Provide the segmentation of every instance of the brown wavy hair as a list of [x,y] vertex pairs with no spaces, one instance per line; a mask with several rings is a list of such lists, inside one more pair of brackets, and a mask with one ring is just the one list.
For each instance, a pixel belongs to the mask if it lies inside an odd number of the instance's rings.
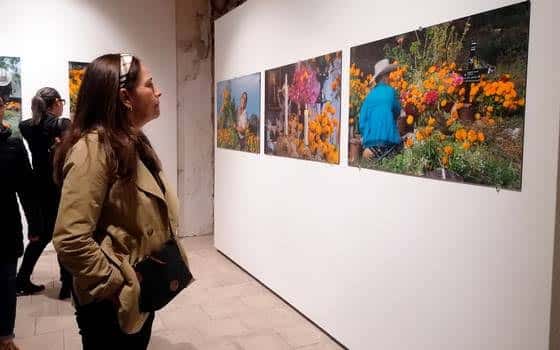
[[[132,123],[127,116],[127,109],[121,99],[119,94],[120,54],[108,54],[99,57],[89,64],[86,70],[77,96],[76,111],[71,126],[56,151],[54,159],[54,176],[56,183],[62,184],[64,175],[63,170],[66,157],[70,149],[82,138],[93,131],[97,131],[103,150],[107,155],[110,175],[113,180],[120,179],[129,182],[135,179],[138,158],[140,158],[151,171],[157,173],[161,170],[161,163],[150,144],[149,140],[142,131],[134,128]],[[139,58],[133,57],[131,65],[124,87],[131,92],[139,84],[140,62]]]

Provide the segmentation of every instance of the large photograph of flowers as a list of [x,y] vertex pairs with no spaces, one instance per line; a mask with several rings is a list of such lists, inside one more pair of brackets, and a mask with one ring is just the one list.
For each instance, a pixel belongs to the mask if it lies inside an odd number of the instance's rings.
[[293,64],[266,71],[265,82],[265,154],[339,164],[340,138],[340,108],[342,52],[336,52]]
[[530,8],[528,1],[518,4],[456,20],[351,48],[349,123],[349,164],[353,166],[438,179],[490,186],[521,191],[523,145]]
[[217,85],[217,111],[218,115],[217,126],[217,147],[253,153],[260,153],[260,117],[261,95],[261,73],[256,73],[251,75],[220,82]]
[[85,71],[87,67],[88,63],[79,62],[75,62],[69,61],[69,83],[70,115],[71,117],[75,113],[78,93],[82,82]]
[[19,137],[20,135],[18,126],[22,118],[21,101],[21,61],[19,57],[14,57],[0,56],[0,96],[4,102],[3,113],[4,113],[3,120],[4,123],[9,125],[12,131],[12,136]]

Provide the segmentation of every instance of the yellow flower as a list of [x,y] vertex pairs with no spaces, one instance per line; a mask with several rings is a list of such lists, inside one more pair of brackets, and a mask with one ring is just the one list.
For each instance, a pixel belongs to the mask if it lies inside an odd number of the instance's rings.
[[478,120],[482,119],[481,118],[481,114],[477,112],[475,115],[475,119]]
[[428,122],[428,126],[434,126],[436,123],[436,119],[432,117],[429,117]]
[[412,115],[408,115],[408,116],[406,121],[408,125],[412,125],[414,121],[414,117]]
[[416,132],[416,139],[419,141],[425,140],[423,139],[425,138],[422,132],[421,131],[417,131],[419,132]]
[[445,99],[441,101],[441,107],[445,107],[447,104],[447,100]]
[[445,154],[442,158],[442,164],[445,166],[447,166],[449,161],[447,154],[446,156]]
[[491,113],[495,110],[494,109],[493,106],[488,106],[487,109],[488,112]]
[[517,103],[519,106],[524,106],[525,104],[525,99],[522,98],[518,100]]

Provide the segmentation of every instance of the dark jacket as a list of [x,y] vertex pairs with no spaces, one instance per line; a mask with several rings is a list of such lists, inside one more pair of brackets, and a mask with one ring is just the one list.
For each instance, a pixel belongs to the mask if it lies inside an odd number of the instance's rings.
[[70,119],[59,118],[46,114],[38,124],[34,125],[30,119],[21,122],[19,125],[20,130],[30,149],[33,167],[33,172],[43,219],[44,233],[41,238],[49,242],[52,237],[60,199],[60,187],[55,184],[53,177],[53,155],[57,144],[56,139],[61,138],[68,127],[70,123]]
[[47,113],[36,126],[32,124],[32,119],[28,119],[19,123],[19,128],[29,147],[32,157],[33,172],[38,179],[41,185],[50,184],[54,187],[53,176],[52,157],[56,143],[55,138],[61,138],[70,123],[69,119],[53,117]]
[[33,178],[27,152],[21,139],[11,137],[11,130],[0,125],[0,220],[0,262],[12,262],[23,254],[23,234],[21,218],[17,199],[19,197],[27,219],[29,233],[33,235],[42,235],[42,220],[40,210],[35,195]]

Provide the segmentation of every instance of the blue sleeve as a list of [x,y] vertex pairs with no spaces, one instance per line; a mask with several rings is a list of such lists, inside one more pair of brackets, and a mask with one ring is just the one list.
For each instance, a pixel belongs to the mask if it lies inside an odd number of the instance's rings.
[[369,94],[365,99],[360,109],[359,116],[359,121],[358,130],[363,136],[363,131],[365,130],[366,120],[365,116],[366,114],[367,105]]
[[396,119],[399,117],[401,110],[401,106],[400,99],[396,90],[392,88],[391,87],[392,96],[393,94],[393,99],[392,110],[394,118]]

